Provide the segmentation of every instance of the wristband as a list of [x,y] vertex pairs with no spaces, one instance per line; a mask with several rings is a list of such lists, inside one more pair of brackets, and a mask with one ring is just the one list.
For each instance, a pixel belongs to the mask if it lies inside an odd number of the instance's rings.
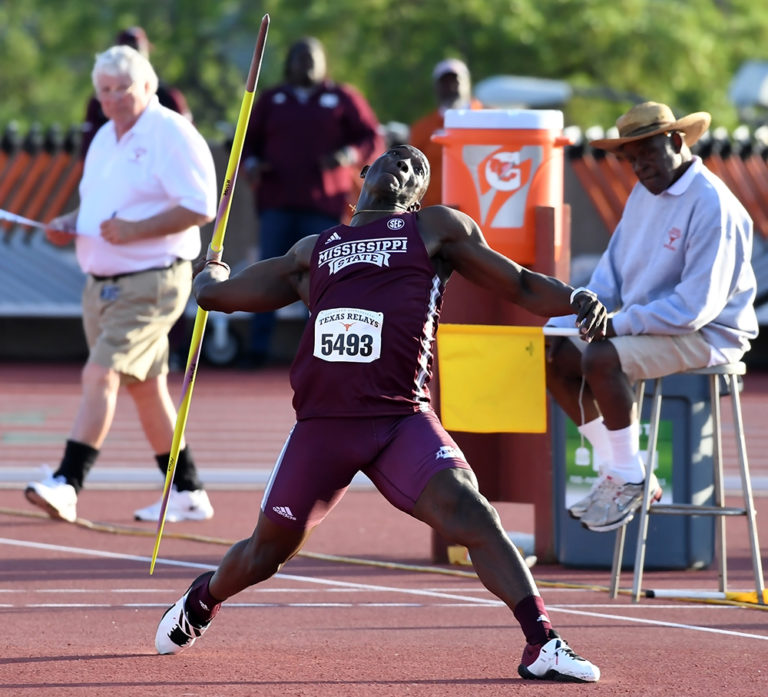
[[211,265],[211,264],[220,266],[226,269],[228,273],[231,273],[231,270],[228,264],[224,262],[217,259],[210,259],[205,262],[205,266]]
[[585,287],[576,287],[572,292],[568,303],[572,305],[577,294],[583,292],[588,293],[591,297],[595,298],[597,297],[595,293]]

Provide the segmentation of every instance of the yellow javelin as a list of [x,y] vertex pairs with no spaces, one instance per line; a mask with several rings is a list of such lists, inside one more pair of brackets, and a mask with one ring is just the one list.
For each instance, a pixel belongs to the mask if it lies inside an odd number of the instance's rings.
[[[262,20],[255,49],[249,71],[224,181],[212,239],[207,254],[207,260],[220,260],[223,249],[223,243],[245,135],[251,112],[265,46],[270,19],[266,13]],[[150,575],[153,573],[164,528],[168,502],[180,447],[186,424],[208,312],[198,307],[192,335],[182,390],[182,398],[179,406],[170,455],[167,469],[155,543],[151,560]]]

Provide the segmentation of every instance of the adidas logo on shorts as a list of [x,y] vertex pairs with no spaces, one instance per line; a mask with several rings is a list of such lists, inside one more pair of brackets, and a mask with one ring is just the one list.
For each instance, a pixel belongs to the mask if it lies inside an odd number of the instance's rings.
[[280,515],[291,520],[296,520],[296,518],[292,512],[289,507],[283,506],[274,506],[273,511],[279,515]]
[[441,446],[435,454],[435,459],[460,459],[465,460],[465,458],[462,451],[458,448],[450,446]]

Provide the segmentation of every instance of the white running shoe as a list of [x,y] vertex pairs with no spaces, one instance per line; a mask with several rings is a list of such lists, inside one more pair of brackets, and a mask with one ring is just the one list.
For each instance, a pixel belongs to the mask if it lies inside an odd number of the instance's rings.
[[553,630],[549,630],[547,643],[535,646],[528,644],[524,650],[522,659],[518,669],[518,674],[524,679],[549,680],[564,682],[598,682],[601,674],[599,668],[574,652],[562,638]]
[[[644,489],[644,482],[636,483],[625,482],[619,477],[608,475],[598,488],[587,511],[582,515],[581,520],[582,525],[593,531],[600,532],[610,531],[629,523],[642,504]],[[659,501],[663,492],[654,473],[651,473],[651,501]]]
[[606,476],[601,474],[594,481],[588,493],[573,504],[567,509],[569,514],[572,518],[577,520],[581,518],[587,510],[592,502],[593,496],[605,477]]
[[[186,520],[206,520],[213,517],[214,511],[207,494],[205,490],[183,491],[179,492],[173,484],[171,491],[166,512],[166,522],[178,522]],[[160,516],[162,500],[162,495],[159,500],[150,506],[134,511],[135,520],[157,522]]]
[[[200,580],[202,576],[197,578],[181,598],[173,605],[168,608],[161,619],[156,632],[155,643],[156,650],[160,654],[176,654],[187,648],[191,647],[194,643],[206,630],[210,625],[210,621],[202,626],[192,623],[185,608],[186,599],[193,585]],[[212,576],[214,572],[206,572],[205,576]]]
[[24,493],[28,501],[44,510],[50,517],[74,523],[77,517],[76,507],[77,497],[74,487],[69,484],[63,476],[54,476],[50,474],[41,481],[28,483]]

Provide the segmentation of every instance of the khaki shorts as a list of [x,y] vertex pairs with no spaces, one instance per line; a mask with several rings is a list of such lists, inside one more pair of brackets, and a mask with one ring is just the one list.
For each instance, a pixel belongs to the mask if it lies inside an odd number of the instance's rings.
[[123,382],[143,381],[167,373],[169,352],[168,333],[183,312],[191,291],[191,262],[179,261],[167,269],[150,270],[99,281],[89,275],[82,297],[84,329],[89,350],[89,361],[119,372]]
[[[709,366],[712,353],[712,349],[699,332],[681,335],[625,335],[607,339],[612,343],[618,354],[623,372],[628,376],[631,383],[641,379],[650,379],[701,368]],[[587,343],[578,338],[570,338],[581,352],[586,348]]]

